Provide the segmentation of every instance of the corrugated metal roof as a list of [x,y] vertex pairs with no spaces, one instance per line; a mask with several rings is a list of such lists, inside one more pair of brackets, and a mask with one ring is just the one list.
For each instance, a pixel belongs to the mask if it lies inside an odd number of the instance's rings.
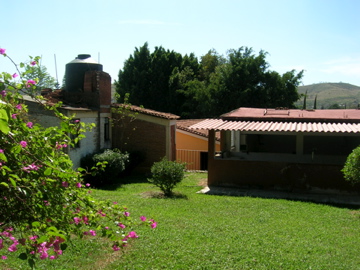
[[201,129],[222,131],[220,130],[235,130],[244,131],[267,132],[312,132],[317,133],[321,132],[348,133],[360,133],[360,123],[333,123],[311,122],[284,122],[262,121],[226,121],[219,119],[207,119],[200,122],[189,127],[189,129],[199,130]]

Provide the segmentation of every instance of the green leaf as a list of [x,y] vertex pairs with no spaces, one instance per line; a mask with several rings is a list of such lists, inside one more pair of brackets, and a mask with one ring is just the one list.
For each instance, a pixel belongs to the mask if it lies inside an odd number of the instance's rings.
[[51,175],[52,171],[52,168],[48,167],[44,172],[44,175],[48,176]]
[[8,117],[8,115],[5,109],[0,109],[0,118],[6,120],[10,119]]
[[5,161],[3,162],[7,162],[7,158],[5,154],[4,153],[0,153],[0,160]]
[[28,263],[30,267],[30,269],[35,269],[35,261],[32,259],[28,259]]
[[9,179],[11,183],[15,188],[17,186],[15,181],[13,181],[15,180],[11,178]]
[[8,127],[8,122],[6,120],[2,119],[0,119],[0,131],[6,134],[8,134],[10,130],[9,125]]
[[56,227],[52,226],[50,227],[49,227],[45,230],[49,232],[51,231],[58,232],[58,229]]
[[36,221],[34,222],[32,222],[32,227],[36,227],[34,228],[39,227],[40,227],[41,223],[40,225],[40,222]]
[[18,258],[22,260],[27,260],[27,254],[26,253],[22,253],[20,254],[19,254]]
[[4,182],[0,182],[0,185],[2,185],[8,188],[10,186],[8,184]]

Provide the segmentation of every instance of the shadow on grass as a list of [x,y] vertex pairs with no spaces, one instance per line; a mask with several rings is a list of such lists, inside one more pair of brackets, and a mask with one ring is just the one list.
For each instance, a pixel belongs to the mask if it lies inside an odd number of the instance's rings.
[[188,200],[188,196],[180,193],[181,192],[173,192],[173,194],[168,196],[166,196],[163,192],[159,191],[150,191],[141,193],[142,198],[147,198],[164,199],[183,199]]
[[128,174],[120,175],[119,177],[106,181],[106,183],[100,183],[103,181],[99,181],[99,184],[96,183],[96,180],[91,183],[92,186],[97,189],[104,190],[112,191],[116,190],[122,186],[127,184],[142,183],[148,183],[148,180],[147,180],[150,176],[146,174],[140,173],[130,173],[132,174]]

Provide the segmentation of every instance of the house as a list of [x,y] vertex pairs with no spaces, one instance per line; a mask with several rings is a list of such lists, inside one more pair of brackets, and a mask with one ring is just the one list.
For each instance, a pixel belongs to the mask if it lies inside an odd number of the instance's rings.
[[[184,120],[177,120],[176,125],[176,160],[181,162],[185,162],[187,170],[208,170],[208,130],[197,130],[189,129],[190,126],[199,123],[205,119],[186,119]],[[215,145],[216,143],[216,151],[220,151],[220,143],[219,134],[217,135]]]
[[[66,65],[66,88],[63,90],[58,90],[52,91],[48,89],[42,92],[42,94],[50,105],[59,101],[63,101],[63,105],[58,110],[66,116],[75,116],[76,120],[86,123],[95,123],[96,127],[92,130],[84,133],[86,137],[72,148],[68,147],[66,150],[72,160],[74,168],[79,167],[81,158],[105,148],[111,148],[111,128],[109,122],[111,115],[110,104],[111,106],[111,78],[109,74],[102,71],[102,66],[93,60],[90,55],[85,54],[81,54],[72,61]],[[25,96],[25,101],[28,107],[30,116],[33,121],[47,127],[60,125],[59,119],[54,115],[52,111],[46,110],[37,101]]]
[[175,160],[176,156],[176,120],[180,117],[173,114],[160,112],[153,110],[143,108],[139,106],[122,104],[112,104],[112,116],[113,120],[112,135],[112,147],[117,148],[123,151],[127,151],[136,155],[140,155],[141,160],[136,169],[141,172],[150,172],[150,169],[154,162],[159,162],[164,156],[169,160]]
[[[194,130],[209,130],[208,147],[209,151],[208,170],[208,186],[237,187],[249,189],[273,190],[291,192],[298,192],[332,194],[353,193],[360,194],[360,185],[353,186],[343,178],[341,170],[347,157],[353,149],[360,145],[360,110],[299,110],[282,108],[276,109],[254,108],[240,108],[220,116],[220,119],[208,119],[188,127]],[[215,131],[221,131],[221,148],[218,153],[215,148]]]

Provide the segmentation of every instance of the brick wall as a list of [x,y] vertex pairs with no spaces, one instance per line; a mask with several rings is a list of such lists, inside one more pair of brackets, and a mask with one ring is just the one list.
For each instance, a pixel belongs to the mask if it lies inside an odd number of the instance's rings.
[[[166,156],[166,126],[159,124],[138,119],[130,122],[128,118],[120,123],[116,123],[112,129],[112,142],[114,148],[119,148],[120,150],[129,152],[138,151],[145,154],[145,159],[138,167],[139,170],[149,172],[153,163],[159,161],[162,157]],[[114,119],[118,119],[119,116],[113,115]]]

